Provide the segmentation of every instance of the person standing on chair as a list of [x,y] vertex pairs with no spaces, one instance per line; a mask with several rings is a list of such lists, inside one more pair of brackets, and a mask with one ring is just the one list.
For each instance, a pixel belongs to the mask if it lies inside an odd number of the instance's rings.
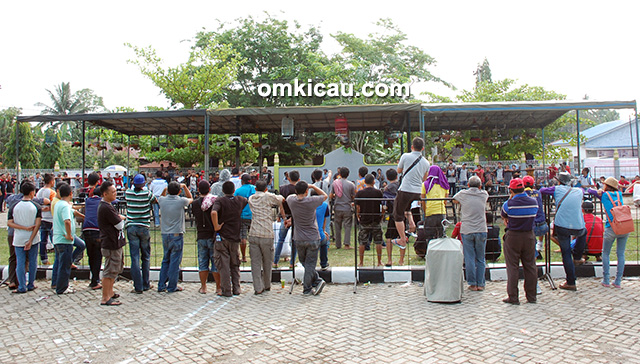
[[424,148],[424,140],[418,136],[412,140],[412,152],[403,154],[398,162],[397,172],[402,175],[399,184],[398,192],[394,204],[394,219],[397,231],[400,236],[397,246],[402,249],[405,249],[408,241],[405,230],[405,218],[409,220],[410,231],[415,231],[415,224],[410,213],[411,203],[420,199],[423,182],[427,179],[430,163],[421,155]]

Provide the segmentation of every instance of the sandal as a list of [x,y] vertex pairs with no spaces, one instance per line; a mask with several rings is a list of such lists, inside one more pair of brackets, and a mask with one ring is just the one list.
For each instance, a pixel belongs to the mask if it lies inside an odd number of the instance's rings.
[[399,249],[404,250],[406,249],[406,245],[400,245],[398,241],[400,240],[398,239],[393,239],[392,242],[393,244],[399,248]]
[[112,299],[116,299],[120,297],[120,295],[116,293],[110,298]]
[[122,303],[118,301],[113,298],[110,298],[107,302],[103,303],[99,304],[101,305],[108,306],[117,306],[122,304]]
[[198,288],[198,292],[201,294],[205,294],[207,293],[205,289],[204,291],[201,287],[199,290]]

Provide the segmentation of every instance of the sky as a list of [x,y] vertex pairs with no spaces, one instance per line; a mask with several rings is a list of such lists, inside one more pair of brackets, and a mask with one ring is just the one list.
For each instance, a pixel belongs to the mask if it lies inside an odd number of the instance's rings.
[[[567,95],[568,100],[582,100],[586,94],[592,100],[640,100],[640,72],[638,68],[638,13],[640,1],[604,1],[419,1],[414,2],[340,1],[307,2],[295,1],[245,1],[239,2],[197,1],[4,1],[0,2],[0,110],[12,106],[23,108],[23,115],[40,114],[37,102],[50,103],[46,89],[52,90],[62,82],[70,82],[72,91],[88,88],[103,98],[106,108],[129,107],[142,111],[145,106],[169,107],[169,103],[149,79],[145,78],[134,65],[126,62],[135,55],[124,43],[154,47],[167,66],[174,66],[187,60],[191,40],[199,30],[215,30],[220,21],[230,23],[235,19],[251,15],[261,19],[265,11],[278,18],[319,27],[324,36],[323,50],[330,55],[340,50],[330,35],[339,32],[352,33],[362,38],[378,30],[374,23],[381,18],[390,18],[408,37],[407,43],[418,47],[436,59],[437,65],[429,70],[435,75],[453,84],[457,91],[435,84],[421,84],[413,87],[413,92],[428,91],[453,97],[462,89],[472,89],[475,81],[473,72],[486,56],[489,61],[494,80],[508,78],[517,79],[519,84],[529,84]],[[628,118],[632,111],[621,110],[622,118]]]

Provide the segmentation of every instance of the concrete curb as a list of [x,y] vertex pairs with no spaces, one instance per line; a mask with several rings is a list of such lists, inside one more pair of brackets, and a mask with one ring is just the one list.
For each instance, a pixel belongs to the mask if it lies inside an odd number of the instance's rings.
[[[424,266],[405,266],[381,269],[373,268],[363,268],[358,270],[358,281],[362,283],[366,282],[377,283],[392,283],[412,281],[424,281]],[[326,281],[330,283],[355,283],[355,267],[332,267],[325,271],[318,270],[319,275]],[[492,281],[501,281],[506,280],[506,269],[504,264],[489,264],[485,272],[485,279]],[[587,264],[576,267],[576,277],[602,277],[602,265],[598,264]],[[187,282],[198,282],[200,278],[196,267],[185,267],[180,272],[181,280]],[[272,273],[272,282],[279,282],[283,279],[288,283],[292,282],[293,274],[291,270],[274,269]],[[625,263],[625,277],[640,277],[640,264],[636,262]],[[88,280],[90,276],[88,266],[81,266],[71,272],[71,279],[77,279]],[[551,265],[551,278],[560,279],[565,277],[564,269],[560,262]],[[46,268],[42,267],[38,268],[37,279],[51,279],[52,269],[50,265]],[[242,269],[241,274],[241,282],[252,282],[251,269]],[[159,276],[159,267],[151,267],[150,276],[151,281],[157,281]],[[0,266],[1,279],[4,280],[8,275],[8,266]],[[617,262],[611,262],[610,274],[614,277],[617,267]],[[301,267],[296,267],[295,276],[301,279],[304,272]],[[130,280],[130,270],[127,266],[121,276]],[[538,265],[538,274],[540,278],[544,273],[544,265]],[[520,270],[520,277],[523,277],[522,270]]]

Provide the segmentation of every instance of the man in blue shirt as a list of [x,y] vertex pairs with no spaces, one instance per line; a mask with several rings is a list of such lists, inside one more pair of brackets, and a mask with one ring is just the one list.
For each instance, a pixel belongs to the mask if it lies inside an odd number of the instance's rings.
[[515,305],[519,304],[518,282],[519,278],[519,262],[522,262],[524,277],[524,288],[528,303],[536,303],[536,294],[537,272],[535,261],[535,250],[536,240],[533,232],[534,222],[538,209],[538,205],[536,200],[528,196],[524,189],[523,179],[517,178],[511,180],[509,184],[510,194],[510,199],[503,204],[501,215],[507,226],[504,242],[504,252],[507,274],[507,288],[508,298],[503,299],[503,302]]
[[[583,264],[582,255],[586,242],[586,230],[581,206],[584,192],[579,188],[571,188],[572,176],[566,172],[560,172],[556,178],[561,183],[557,186],[541,188],[539,193],[553,195],[556,202],[556,211],[554,221],[554,228],[561,249],[564,269],[567,277],[565,282],[558,287],[562,289],[576,291],[576,285],[575,264]],[[570,244],[572,235],[576,237],[576,243],[573,249]]]
[[[246,250],[248,233],[250,229],[252,217],[250,206],[248,204],[242,209],[241,220],[241,240],[240,244],[241,258],[241,262],[247,262],[246,257]],[[240,196],[245,197],[248,201],[248,198],[256,193],[255,186],[250,183],[251,179],[250,175],[244,174],[241,178],[241,182],[242,184],[240,188],[236,189],[234,196]]]

